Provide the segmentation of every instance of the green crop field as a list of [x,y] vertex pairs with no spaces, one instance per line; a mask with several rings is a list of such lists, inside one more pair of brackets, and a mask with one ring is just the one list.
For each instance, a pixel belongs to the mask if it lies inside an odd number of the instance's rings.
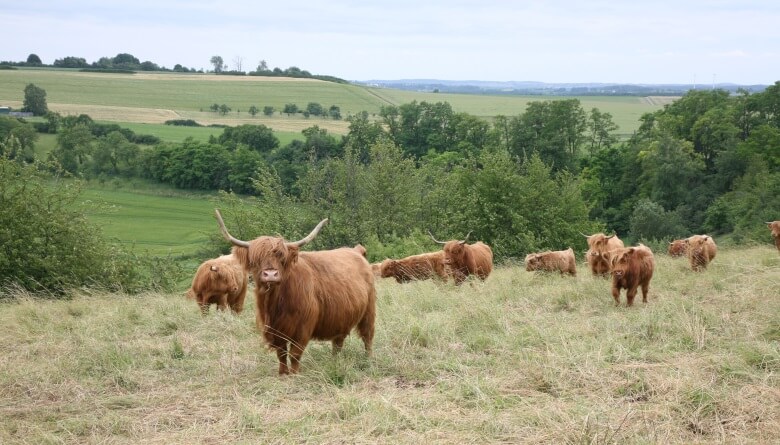
[[83,200],[104,204],[99,210],[86,213],[90,220],[100,226],[107,237],[118,241],[128,248],[132,247],[138,253],[147,253],[154,255],[191,256],[204,246],[210,234],[217,233],[217,226],[213,216],[215,207],[211,199],[213,195],[207,194],[188,194],[173,191],[167,195],[161,187],[156,189],[112,190],[110,183],[103,186],[92,185],[83,192]]
[[[363,87],[308,79],[271,78],[247,76],[220,76],[205,74],[146,73],[126,74],[90,73],[65,70],[36,69],[0,70],[0,104],[21,107],[25,85],[32,83],[46,90],[49,108],[65,114],[88,114],[97,120],[118,122],[159,123],[172,119],[193,119],[203,124],[226,124],[261,123],[277,131],[298,133],[301,129],[317,125],[339,135],[348,132],[347,122],[313,117],[287,116],[278,113],[287,103],[297,104],[302,110],[311,101],[325,106],[338,105],[344,117],[364,110],[375,116],[383,105],[399,105],[413,101],[449,102],[456,112],[464,112],[487,119],[499,115],[512,116],[522,113],[529,101],[564,99],[571,97],[444,94]],[[663,102],[637,97],[603,97],[585,96],[578,98],[586,110],[596,107],[612,114],[621,134],[630,134],[639,126],[638,118],[644,113],[659,109]],[[270,117],[259,115],[252,117],[246,112],[252,104],[261,110],[265,106],[273,106],[278,112]],[[221,116],[208,110],[212,104],[225,104],[233,110],[227,115]]]
[[[195,140],[204,142],[208,141],[211,136],[218,137],[222,134],[222,128],[214,127],[198,127],[176,126],[161,124],[139,123],[122,123],[122,127],[129,128],[137,134],[147,134],[157,136],[162,142],[180,142],[189,137]],[[280,146],[286,145],[295,140],[305,140],[301,133],[285,131],[274,131],[274,135],[280,140]]]

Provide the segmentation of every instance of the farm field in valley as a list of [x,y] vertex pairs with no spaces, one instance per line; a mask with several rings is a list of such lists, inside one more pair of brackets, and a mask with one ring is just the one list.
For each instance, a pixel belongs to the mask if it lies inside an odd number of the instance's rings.
[[[204,125],[217,124],[231,125],[250,124],[263,124],[277,131],[297,133],[306,128],[317,125],[333,133],[345,135],[348,131],[348,121],[285,115],[279,112],[285,104],[292,103],[303,109],[310,102],[316,102],[327,108],[333,105],[339,106],[343,117],[366,110],[373,117],[383,105],[399,105],[414,101],[449,102],[455,112],[464,112],[489,120],[498,115],[513,116],[522,113],[529,102],[573,98],[560,96],[497,96],[417,92],[332,83],[317,80],[244,76],[221,76],[205,74],[145,73],[127,74],[91,73],[68,70],[36,69],[0,70],[0,104],[20,108],[22,104],[24,87],[31,82],[46,90],[49,108],[64,114],[87,114],[100,121],[159,124],[172,119],[192,119]],[[611,113],[621,135],[631,134],[638,127],[640,115],[660,109],[668,98],[645,99],[640,97],[600,96],[577,97],[586,111],[595,108]],[[253,118],[247,111],[253,104],[261,110],[267,105],[275,107],[276,113],[270,117],[259,114]],[[208,110],[214,103],[227,105],[233,110],[225,117]]]

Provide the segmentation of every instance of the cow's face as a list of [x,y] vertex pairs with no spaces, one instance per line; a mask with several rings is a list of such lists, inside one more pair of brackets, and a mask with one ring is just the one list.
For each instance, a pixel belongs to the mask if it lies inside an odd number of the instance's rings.
[[398,268],[398,262],[392,259],[388,259],[383,261],[380,265],[381,277],[386,278],[390,277],[394,277]]
[[772,237],[776,238],[780,237],[780,221],[777,221],[773,222],[767,223],[768,227],[771,231]]
[[614,255],[611,259],[612,273],[617,279],[621,279],[627,272],[629,270],[635,248],[632,247],[619,252]]
[[527,255],[524,262],[525,262],[527,272],[528,271],[533,271],[537,269],[538,267],[539,259],[539,255],[534,254],[531,254]]
[[687,239],[686,240],[686,244],[691,253],[695,256],[700,256],[704,254],[705,246],[710,238],[710,237],[705,235],[703,236],[693,236]]
[[298,257],[298,247],[289,245],[282,238],[262,236],[250,242],[249,248],[234,247],[233,253],[247,270],[251,271],[256,281],[268,284],[278,283],[284,280],[289,272],[290,266],[294,265]]
[[444,264],[448,266],[455,267],[459,267],[463,261],[462,258],[464,257],[465,253],[466,246],[465,241],[450,241],[445,244],[444,249]]

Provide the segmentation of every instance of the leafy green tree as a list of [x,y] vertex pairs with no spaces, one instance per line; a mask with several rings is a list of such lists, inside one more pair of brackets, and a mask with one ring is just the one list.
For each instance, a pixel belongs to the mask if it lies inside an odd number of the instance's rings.
[[230,154],[229,159],[228,188],[235,193],[248,194],[252,194],[256,192],[253,180],[257,180],[258,170],[266,164],[261,155],[256,151],[251,149],[245,145],[239,144],[237,148]]
[[310,115],[319,116],[324,114],[324,110],[321,104],[313,102],[311,102],[307,104],[306,110]]
[[215,103],[213,103],[209,108],[210,110],[216,113],[217,112],[220,110],[220,105]]
[[216,73],[220,73],[223,71],[225,64],[224,66],[224,61],[222,57],[220,56],[213,56],[210,58],[210,62],[214,67],[214,72]]
[[[83,183],[46,175],[39,165],[22,165],[0,156],[0,229],[0,283],[3,287],[13,285],[51,297],[64,296],[68,290],[87,286],[113,291],[136,292],[142,289],[170,288],[171,282],[182,278],[181,274],[161,276],[158,271],[147,274],[142,270],[145,262],[123,251],[121,247],[111,244],[102,234],[99,227],[87,219],[86,212],[91,208],[80,200]],[[151,285],[153,275],[158,286]]]
[[251,105],[248,110],[249,114],[253,117],[255,117],[259,111],[259,110],[255,105]]
[[130,54],[126,53],[119,53],[112,59],[112,63],[113,67],[119,68],[134,69],[140,67],[140,60],[134,56]]
[[26,60],[26,65],[29,66],[42,66],[42,62],[40,58],[37,54],[32,53],[30,54],[29,54]]
[[381,123],[368,121],[368,113],[364,111],[356,114],[347,118],[349,125],[349,130],[348,134],[344,139],[344,146],[349,150],[356,153],[360,162],[367,163],[369,156],[369,147],[375,144],[382,138],[386,136],[382,127]]
[[671,240],[685,236],[690,232],[683,222],[679,214],[675,212],[665,210],[662,206],[648,199],[641,199],[634,208],[633,212],[630,219],[630,236],[638,240]]
[[295,104],[285,104],[283,110],[283,112],[287,114],[289,116],[293,114],[295,114],[299,112],[298,106]]
[[164,143],[156,146],[154,150],[163,150],[164,165],[159,168],[161,180],[178,188],[208,190],[225,189],[229,186],[228,173],[230,165],[230,154],[223,146],[199,142],[189,138],[180,144],[175,144],[171,147],[166,148]]
[[10,159],[16,159],[20,161],[31,162],[34,158],[34,151],[35,143],[38,138],[38,134],[32,124],[9,117],[0,117],[0,154]]
[[272,130],[268,127],[264,125],[254,125],[247,124],[234,127],[228,127],[224,129],[222,134],[217,138],[218,143],[230,150],[235,150],[238,144],[243,144],[250,148],[262,154],[266,154],[279,146],[279,140],[274,135]]
[[46,91],[42,88],[39,87],[31,83],[24,88],[24,99],[22,111],[32,112],[36,116],[43,116],[48,112],[48,108],[46,98]]
[[690,142],[680,140],[668,135],[662,135],[659,140],[652,142],[639,153],[642,170],[639,180],[639,187],[642,195],[661,205],[665,209],[675,210],[678,206],[692,202],[693,198],[702,199],[696,196],[695,191],[702,182],[705,168],[704,162],[701,155],[695,152]]
[[336,120],[340,120],[342,116],[341,115],[340,107],[336,105],[331,105],[328,110],[328,115],[331,119]]
[[57,140],[58,146],[50,153],[50,157],[58,162],[64,170],[72,174],[78,175],[92,153],[94,138],[89,127],[83,124],[78,124],[73,126],[63,128],[58,135]]
[[225,104],[223,104],[219,106],[219,113],[224,116],[225,115],[227,115],[231,110],[231,108]]
[[579,155],[579,150],[586,139],[587,121],[586,113],[582,108],[578,99],[567,99],[539,102],[530,102],[524,113],[512,119],[510,123],[510,142],[509,147],[512,154],[522,159],[528,159],[532,154],[537,153],[545,164],[550,165],[556,170],[572,170]]
[[131,177],[136,176],[138,159],[140,154],[140,149],[136,144],[132,143],[119,131],[114,131],[100,138],[96,141],[94,151],[92,155],[92,170],[93,174],[98,175],[104,174],[112,176],[122,176]]
[[271,116],[274,114],[275,110],[276,109],[272,106],[264,106],[263,109],[263,114],[267,116]]
[[89,65],[84,58],[70,56],[62,59],[55,59],[53,66],[63,68],[85,68],[89,67]]
[[617,142],[618,138],[612,133],[618,129],[618,125],[613,122],[611,113],[606,112],[602,112],[597,108],[593,108],[588,116],[587,125],[589,133],[589,141],[588,150],[591,157],[597,152],[603,149],[607,149]]

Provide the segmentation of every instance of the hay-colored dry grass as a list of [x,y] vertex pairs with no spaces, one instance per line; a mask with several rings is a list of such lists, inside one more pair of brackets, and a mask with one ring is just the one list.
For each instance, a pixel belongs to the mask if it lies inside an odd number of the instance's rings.
[[723,248],[705,273],[692,273],[683,261],[659,255],[649,304],[630,308],[613,306],[607,281],[590,276],[581,264],[577,278],[532,274],[516,266],[500,266],[486,282],[456,287],[428,281],[401,285],[389,279],[378,282],[378,319],[374,357],[365,359],[359,339],[350,336],[342,355],[333,358],[328,344],[316,342],[306,350],[300,376],[276,377],[275,356],[263,349],[253,325],[253,305],[238,317],[220,313],[201,318],[195,303],[180,295],[78,295],[68,302],[33,299],[20,293],[0,306],[0,443],[508,443],[707,443],[775,443],[780,435],[780,258],[772,246],[746,248]]

